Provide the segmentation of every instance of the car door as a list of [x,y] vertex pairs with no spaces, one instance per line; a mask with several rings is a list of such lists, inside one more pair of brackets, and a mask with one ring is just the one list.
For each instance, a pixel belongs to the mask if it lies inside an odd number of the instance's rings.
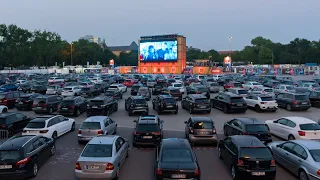
[[104,119],[103,123],[104,123],[105,134],[111,135],[112,134],[112,130],[110,125],[109,127],[110,124],[108,120],[109,119]]
[[110,132],[115,133],[116,125],[116,123],[110,118],[108,118],[108,120],[110,128]]
[[278,136],[284,139],[288,139],[287,130],[286,131],[288,120],[284,118],[282,118],[277,121],[279,123],[276,123],[276,127],[278,135]]
[[118,137],[117,139],[118,143],[116,148],[118,152],[120,159],[121,166],[123,164],[125,159],[126,159],[126,152],[125,141],[122,137]]
[[246,102],[248,106],[252,107],[253,105],[253,100],[251,95],[250,95],[246,97],[244,97],[244,99]]
[[15,114],[16,118],[16,122],[14,123],[17,123],[17,127],[18,129],[17,128],[18,131],[23,129],[28,124],[30,119],[28,118],[24,115],[20,113],[17,113]]
[[280,107],[284,107],[285,105],[283,98],[284,98],[284,94],[283,93],[279,93],[276,97],[275,99]]
[[225,131],[228,136],[229,136],[233,135],[233,131],[234,125],[235,120],[232,120],[228,121],[225,125]]
[[303,148],[303,147],[298,144],[296,144],[293,149],[293,154],[291,158],[290,157],[290,162],[292,162],[293,166],[292,172],[296,175],[298,175],[298,173],[300,169],[300,167],[307,163],[306,160],[308,156],[306,151],[307,150]]
[[294,148],[296,144],[291,142],[287,142],[283,144],[274,148],[276,149],[273,152],[274,157],[278,163],[284,166],[289,170],[292,171],[294,168],[294,161],[293,163],[292,158],[294,158],[294,152],[293,148]]
[[62,129],[62,133],[64,133],[69,132],[72,124],[72,121],[69,121],[69,118],[62,116],[57,117],[59,118],[59,125]]
[[37,157],[37,161],[39,164],[37,165],[41,166],[45,163],[48,157],[47,152],[46,145],[43,141],[39,140],[39,137],[37,137],[37,139],[36,137],[32,143],[33,149],[33,151],[31,153],[36,155]]
[[225,148],[224,157],[223,157],[225,162],[228,167],[230,167],[231,166],[233,157],[236,155],[234,151],[232,139],[227,139],[225,142]]

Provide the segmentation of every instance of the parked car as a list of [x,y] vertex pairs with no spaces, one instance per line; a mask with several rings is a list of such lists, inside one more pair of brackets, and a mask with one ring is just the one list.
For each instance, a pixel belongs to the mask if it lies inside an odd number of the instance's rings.
[[247,82],[246,83],[242,85],[242,89],[243,88],[247,90],[250,90],[256,87],[263,87],[263,85],[257,82],[249,82],[251,81]]
[[143,96],[148,102],[151,98],[151,92],[148,87],[140,87],[138,90],[137,95],[139,96]]
[[104,94],[106,96],[111,97],[118,100],[118,99],[122,99],[123,97],[123,95],[121,91],[117,90],[106,90]]
[[0,130],[7,130],[10,136],[11,136],[20,131],[26,126],[31,119],[31,118],[21,113],[9,112],[5,112],[7,113],[1,113],[0,116]]
[[311,91],[309,95],[309,99],[312,107],[315,107],[320,108],[320,91]]
[[101,83],[97,83],[94,85],[96,89],[97,89],[101,92],[99,93],[104,93],[107,89],[108,91],[108,89],[110,85],[107,83],[103,82]]
[[97,89],[93,87],[95,86],[89,86],[85,87],[82,87],[80,93],[81,91],[81,96],[84,97],[91,97],[100,95],[100,91]]
[[32,110],[36,113],[47,113],[51,114],[57,110],[59,105],[62,100],[62,97],[55,95],[41,95],[43,96],[38,96],[34,99],[32,107],[33,107]]
[[144,97],[140,96],[129,96],[125,101],[125,109],[128,113],[129,116],[133,115],[135,113],[143,113],[147,115],[149,112],[148,108],[148,104]]
[[239,82],[231,81],[227,83],[225,83],[223,87],[225,88],[223,89],[236,88],[241,88],[242,86],[243,85]]
[[146,82],[147,87],[153,88],[156,83],[155,79],[152,78],[148,78],[147,83]]
[[165,90],[167,87],[167,86],[160,84],[155,84],[153,90],[152,91],[152,95],[157,95],[161,94],[161,92]]
[[12,92],[8,92],[0,93],[0,105],[2,105],[6,106],[10,109],[14,108],[15,107],[15,103],[17,99],[21,96],[21,93],[18,91],[14,91],[16,92],[10,91]]
[[105,97],[97,97],[93,99],[89,100],[87,107],[87,116],[101,115],[105,115],[107,116],[112,113],[117,111],[118,109],[118,104],[117,100],[109,97],[103,96]]
[[243,88],[230,88],[226,91],[237,95],[244,97],[248,96],[249,93],[248,90],[247,90]]
[[47,89],[46,85],[33,85],[31,88],[31,92],[36,93],[42,94],[46,94]]
[[81,113],[86,111],[87,107],[87,101],[82,97],[79,96],[75,97],[70,97],[64,98],[61,102],[58,107],[58,113],[62,115],[72,115],[78,117]]
[[212,106],[215,108],[220,109],[225,113],[235,112],[244,113],[247,111],[247,104],[243,98],[242,96],[239,96],[229,92],[220,92],[212,101]]
[[250,95],[268,95],[274,97],[275,97],[275,94],[273,89],[268,87],[256,87],[254,88],[249,91],[250,93]]
[[62,88],[58,85],[51,85],[47,87],[46,92],[45,94],[50,95],[61,95],[62,92]]
[[13,84],[3,84],[5,85],[1,85],[0,88],[0,93],[13,91],[17,91],[18,87],[17,85]]
[[61,95],[65,97],[66,96],[77,96],[81,94],[81,87],[79,86],[68,86],[64,87],[61,93]]
[[175,99],[170,95],[159,95],[154,99],[152,101],[153,109],[157,111],[159,115],[165,112],[174,112],[176,115],[178,112],[178,105]]
[[139,88],[143,86],[143,85],[139,83],[140,84],[134,84],[131,88],[131,94],[132,96],[136,96],[138,93]]
[[216,93],[220,91],[220,87],[218,83],[216,82],[210,82],[209,85],[209,91],[212,93]]
[[17,90],[22,92],[25,93],[30,93],[31,92],[31,88],[32,88],[31,84],[27,83],[25,84],[21,84],[18,88]]
[[140,116],[138,120],[134,120],[135,125],[133,139],[133,144],[134,146],[141,145],[158,145],[161,141],[163,137],[163,122],[158,116],[152,115],[148,115],[146,116]]
[[63,78],[57,77],[51,77],[48,79],[48,83],[57,83],[57,82],[61,83],[65,81]]
[[123,83],[124,86],[128,87],[132,87],[136,82],[132,79],[126,79]]
[[23,110],[21,109],[28,110],[32,110],[32,106],[35,98],[41,95],[36,93],[32,93],[30,94],[23,94],[16,100],[15,107],[19,110]]
[[166,94],[171,95],[174,99],[178,100],[182,100],[182,95],[181,91],[177,88],[171,86],[161,92],[161,94]]
[[122,84],[112,84],[109,86],[109,90],[118,90],[123,93],[127,92],[127,86],[126,86]]
[[182,109],[184,109],[188,110],[190,114],[192,114],[197,111],[199,112],[204,111],[208,113],[212,112],[211,111],[211,105],[209,100],[204,95],[200,94],[191,94],[182,99],[181,104]]
[[277,85],[274,89],[274,92],[276,95],[280,93],[293,92],[295,91],[295,86],[291,85],[288,85],[281,84]]
[[308,95],[304,94],[296,93],[280,93],[275,98],[280,108],[281,107],[285,108],[289,111],[296,110],[304,110],[304,111],[308,110],[311,106],[311,104]]
[[250,95],[246,97],[244,97],[244,99],[247,104],[248,108],[253,108],[256,112],[269,111],[275,112],[278,108],[278,106],[277,102],[272,96],[264,95]]

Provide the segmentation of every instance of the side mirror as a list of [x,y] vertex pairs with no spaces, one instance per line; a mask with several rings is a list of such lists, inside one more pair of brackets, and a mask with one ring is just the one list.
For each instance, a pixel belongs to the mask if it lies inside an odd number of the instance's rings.
[[278,123],[278,121],[276,120],[274,121],[272,122],[274,123]]
[[187,124],[187,121],[184,121],[185,124]]
[[135,122],[137,122],[137,120],[132,121]]
[[281,144],[277,144],[279,145],[276,145],[276,147],[281,148]]

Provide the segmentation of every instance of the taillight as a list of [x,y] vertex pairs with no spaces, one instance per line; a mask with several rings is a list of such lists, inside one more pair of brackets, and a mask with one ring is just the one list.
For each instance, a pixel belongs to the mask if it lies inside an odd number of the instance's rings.
[[288,92],[288,90],[285,90],[285,92]]
[[262,104],[268,104],[265,102],[259,102]]
[[199,168],[196,168],[194,172],[195,177],[196,176],[199,176],[200,174],[200,172]]
[[298,131],[299,136],[305,136],[306,134],[306,132],[302,131]]
[[193,129],[191,128],[189,128],[189,134],[193,134]]
[[17,99],[15,102],[19,102]]
[[32,107],[35,107],[36,105],[37,104],[32,104]]
[[162,174],[162,169],[161,168],[157,168],[156,170],[156,174],[161,176]]
[[26,158],[21,160],[16,163],[17,166],[23,165],[27,164],[30,160],[32,158],[28,157]]
[[58,109],[62,108],[60,107],[62,106],[58,105]]
[[82,134],[81,130],[78,130],[78,134]]
[[242,132],[242,135],[248,135],[248,133],[246,132]]
[[317,172],[317,176],[318,174],[320,177],[320,170],[318,170]]
[[40,130],[42,131],[38,131],[41,133],[46,133],[50,130]]
[[114,169],[114,165],[112,163],[108,163],[106,167],[106,170],[113,170]]
[[244,166],[243,160],[238,159],[237,164],[237,166]]
[[98,132],[98,135],[102,135],[103,133],[102,129],[101,131],[100,129]]
[[69,108],[74,109],[76,107],[74,106],[69,106]]
[[140,133],[138,132],[134,132],[134,135],[140,135]]
[[161,136],[161,132],[154,132],[151,134],[159,136],[160,134]]
[[81,170],[81,167],[79,162],[76,162],[75,170],[76,169],[77,170]]
[[271,162],[270,166],[274,166],[273,167],[276,165],[275,160],[271,160]]
[[42,107],[46,107],[46,104],[42,104]]
[[2,102],[7,102],[7,99],[2,99]]
[[294,104],[298,104],[298,101],[294,100],[291,102]]
[[265,93],[264,89],[263,91],[262,89],[262,93]]
[[216,134],[216,129],[214,128],[212,132],[214,134]]
[[6,125],[5,124],[1,124],[1,126],[2,128],[6,128]]

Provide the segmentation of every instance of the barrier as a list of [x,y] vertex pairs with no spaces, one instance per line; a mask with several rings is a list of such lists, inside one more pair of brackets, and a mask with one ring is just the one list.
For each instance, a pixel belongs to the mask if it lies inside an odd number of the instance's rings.
[[6,141],[9,137],[9,131],[7,130],[0,130],[0,144],[1,144]]

